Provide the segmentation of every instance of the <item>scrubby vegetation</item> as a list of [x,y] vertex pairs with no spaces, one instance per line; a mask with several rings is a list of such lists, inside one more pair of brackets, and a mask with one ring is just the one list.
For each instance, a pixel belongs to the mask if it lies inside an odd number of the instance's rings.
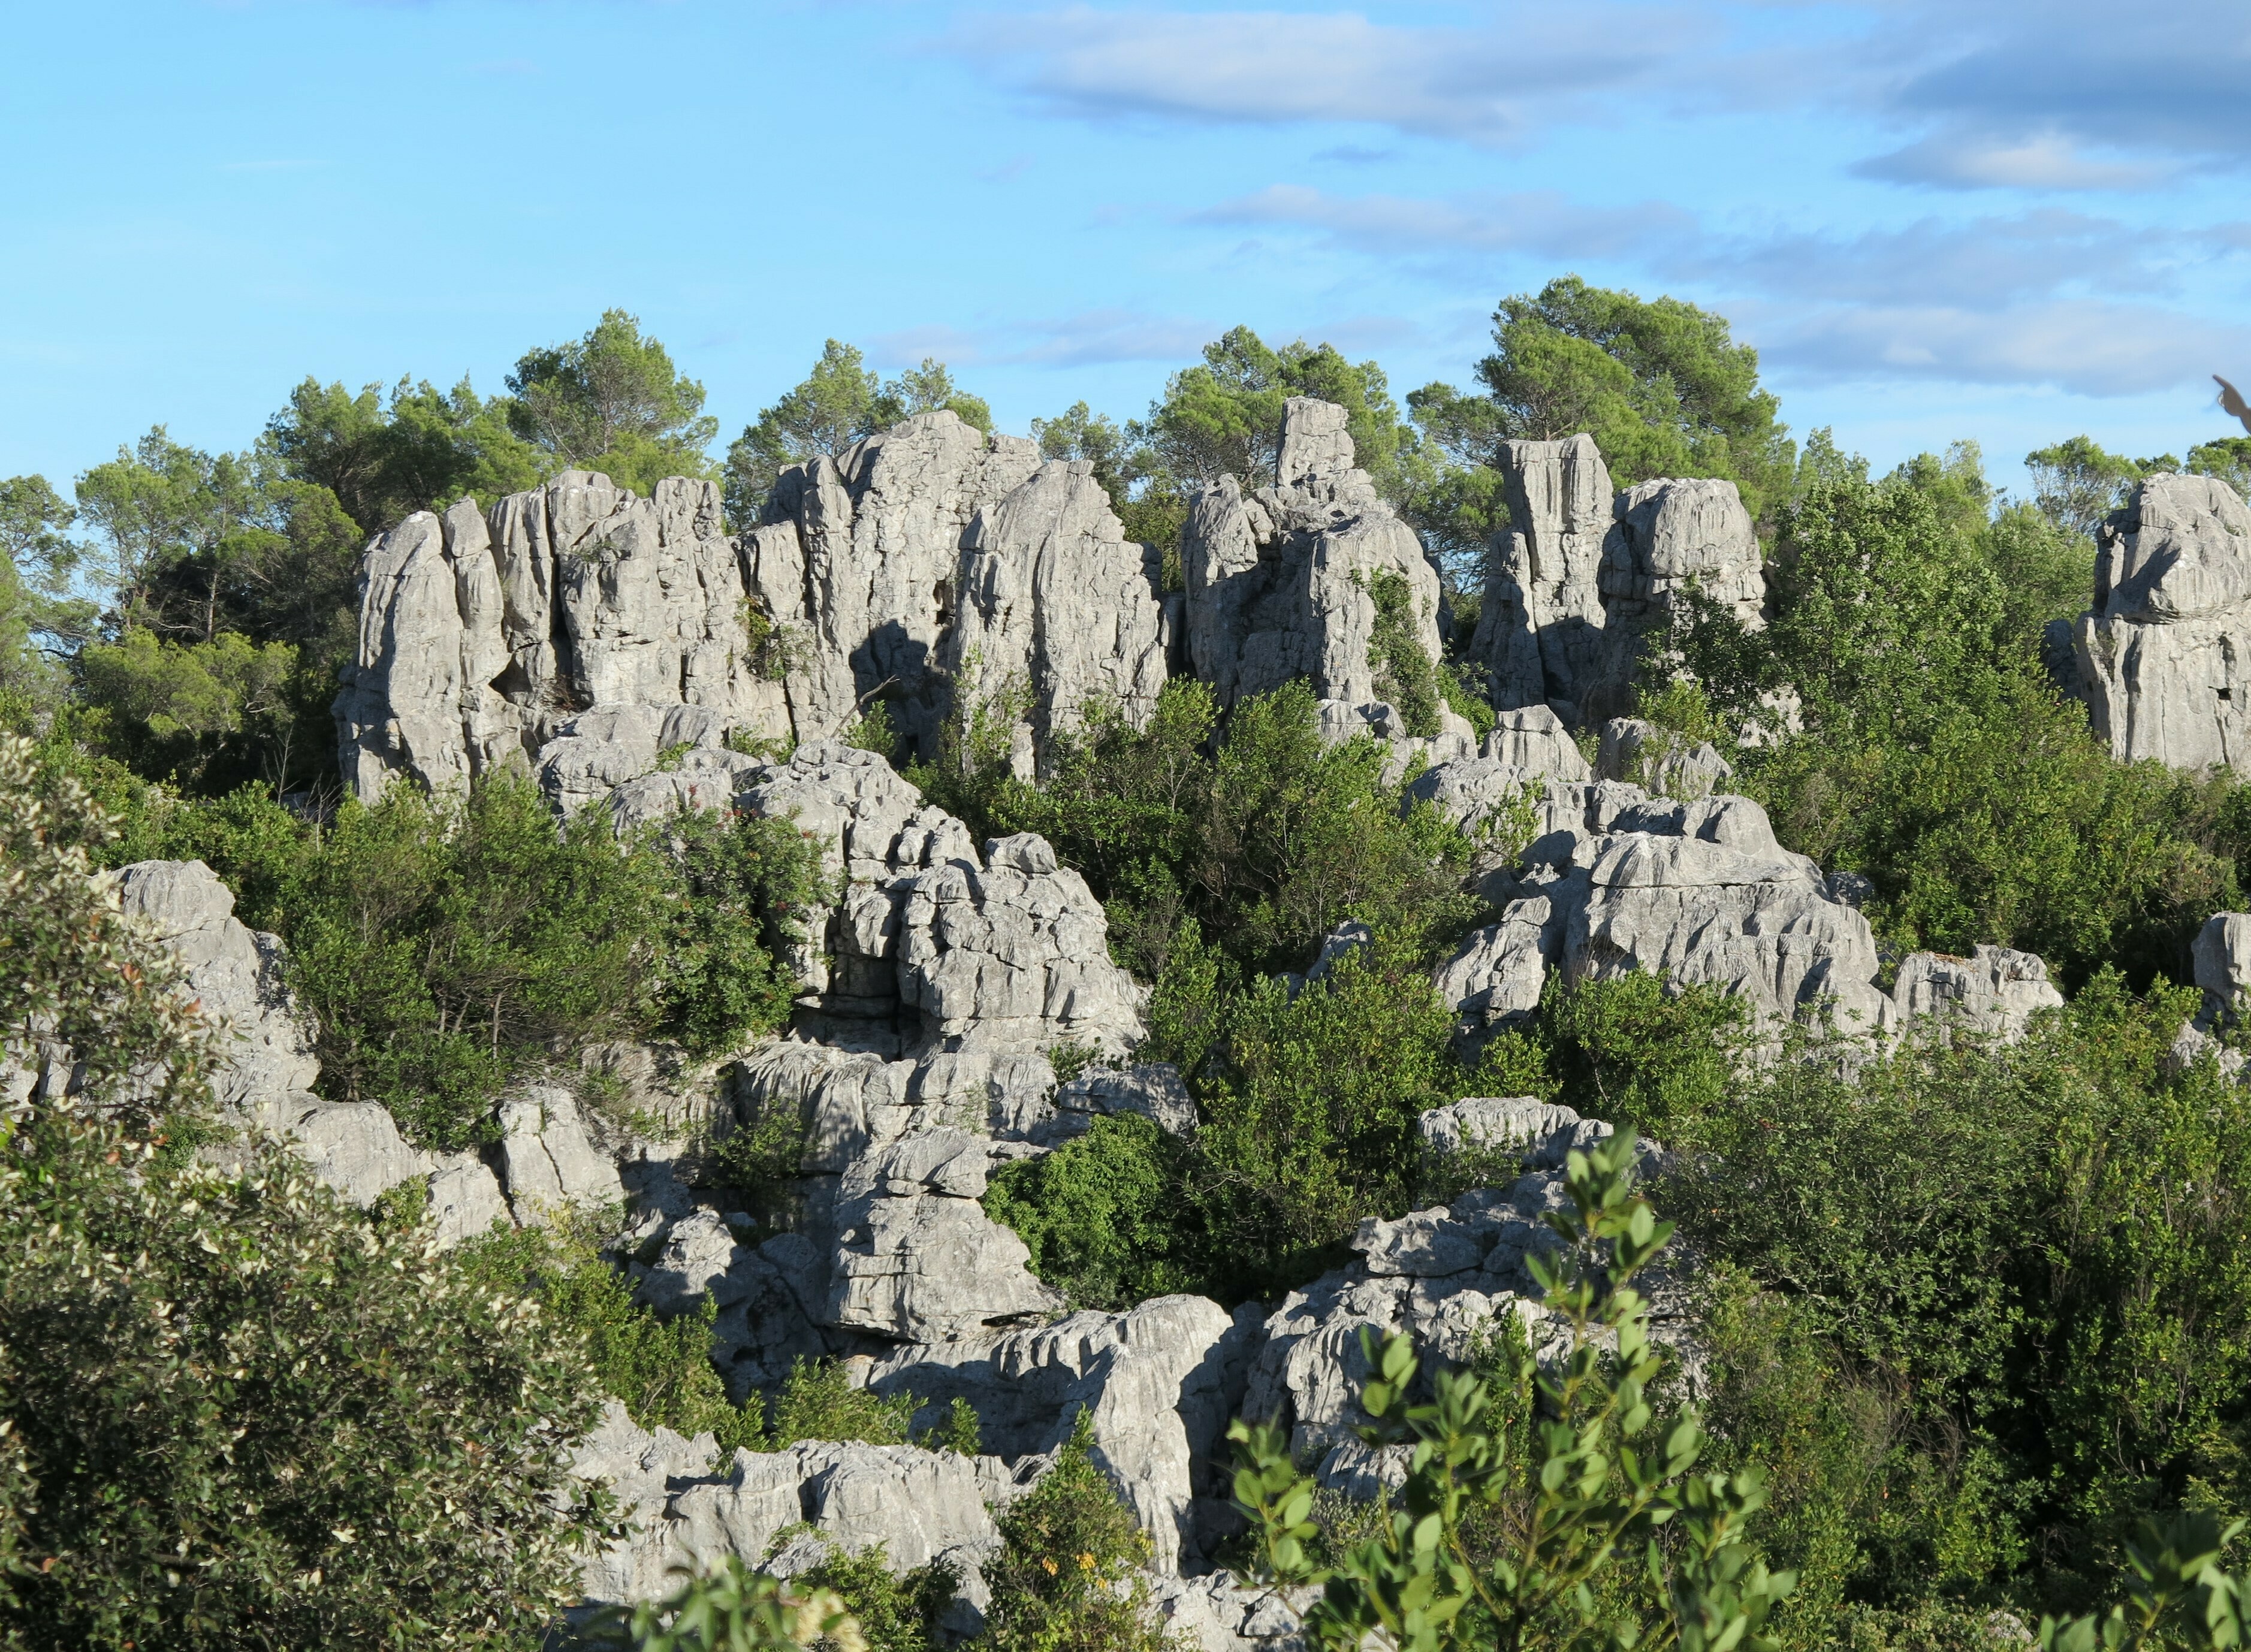
[[[1749,632],[1707,608],[1647,652],[1639,714],[1722,752],[1788,847],[1864,878],[1885,954],[2003,944],[2041,953],[2070,997],[2012,1046],[1930,1034],[1848,1050],[1811,1025],[1762,1050],[1739,1000],[1649,975],[1548,988],[1529,1022],[1472,1047],[1430,985],[1430,965],[1489,913],[1465,881],[1481,846],[1416,805],[1373,741],[1325,746],[1304,684],[1233,707],[1175,680],[1142,729],[1094,707],[1037,784],[1015,778],[997,720],[974,708],[913,781],[980,837],[1038,832],[1104,902],[1114,957],[1148,987],[1146,1059],[1176,1063],[1199,1116],[1185,1138],[1131,1115],[994,1173],[984,1203],[1074,1304],[1113,1310],[1171,1292],[1271,1299],[1337,1264],[1360,1222],[1426,1206],[1505,1167],[1424,1159],[1416,1115],[1459,1096],[1535,1095],[1663,1141],[1671,1154],[1644,1191],[1700,1258],[1696,1392],[1649,1356],[1627,1280],[1664,1236],[1615,1153],[1574,1171],[1582,1200],[1558,1296],[1616,1351],[1542,1379],[1505,1335],[1407,1408],[1410,1349],[1377,1349],[1369,1414],[1430,1448],[1391,1503],[1319,1513],[1273,1439],[1245,1441],[1257,1564],[1331,1582],[1315,1635],[1339,1646],[1380,1625],[1402,1644],[1976,1649],[2112,1601],[2122,1566],[2142,1581],[2129,1616],[2061,1631],[2063,1644],[2227,1644],[2236,1523],[2251,1509],[2251,1093],[2213,1062],[2174,1059],[2194,930],[2251,887],[2251,795],[2235,778],[2115,763],[2056,681],[2054,625],[2087,603],[2095,523],[2158,459],[2125,460],[2081,437],[2030,454],[2033,499],[1999,496],[1968,443],[1877,474],[1818,431],[1793,446],[1746,349],[1716,316],[1565,280],[1504,302],[1475,392],[1432,384],[1395,402],[1377,365],[1234,330],[1123,425],[1078,405],[1035,429],[1044,453],[1092,462],[1132,533],[1169,545],[1201,481],[1271,465],[1262,442],[1289,394],[1340,402],[1364,464],[1442,561],[1456,646],[1474,616],[1477,555],[1503,516],[1494,444],[1591,428],[1619,480],[1715,474],[1740,483],[1768,548],[1771,623]],[[826,1438],[974,1452],[980,1420],[966,1405],[918,1441],[912,1395],[877,1399],[826,1361],[739,1405],[712,1367],[710,1310],[661,1318],[634,1298],[600,1221],[491,1234],[440,1255],[405,1204],[351,1210],[267,1146],[213,1166],[198,1077],[209,1049],[168,971],[90,905],[87,872],[145,858],[203,858],[231,885],[245,921],[282,936],[332,1098],[381,1102],[419,1147],[475,1145],[504,1087],[632,1040],[715,1060],[786,1024],[822,849],[787,824],[704,815],[620,839],[597,812],[560,824],[521,771],[435,798],[399,785],[370,805],[340,796],[326,709],[350,641],[358,545],[405,512],[595,463],[640,486],[670,470],[724,477],[738,522],[757,514],[773,473],[918,411],[990,418],[937,362],[884,382],[840,343],[714,465],[701,389],[620,313],[579,340],[525,355],[503,396],[304,384],[245,453],[203,453],[155,431],[63,493],[35,477],[1,482],[0,1013],[14,1054],[59,1039],[85,1064],[75,1096],[23,1106],[0,1127],[0,1645],[534,1645],[606,1514],[564,1492],[565,1448],[614,1396],[638,1421],[759,1451]],[[1154,1647],[1138,1537],[1079,1435],[1003,1521],[986,1642],[996,1649]],[[646,1646],[814,1642],[925,1652],[952,1581],[842,1554],[787,1588],[736,1569],[613,1628]],[[1423,656],[1402,581],[1376,587],[1375,666],[1412,731],[1494,716],[1455,661]],[[707,1174],[763,1215],[800,1167],[803,1129],[787,1119],[722,1141]],[[2245,443],[2199,446],[2188,466],[2245,485]],[[880,699],[847,737],[891,750]],[[1315,967],[1323,938],[1347,919],[1368,936]]]

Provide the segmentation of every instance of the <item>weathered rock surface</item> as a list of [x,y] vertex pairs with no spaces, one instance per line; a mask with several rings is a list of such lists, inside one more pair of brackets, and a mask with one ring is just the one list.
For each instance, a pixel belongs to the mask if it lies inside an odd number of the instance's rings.
[[1153,712],[1164,684],[1181,603],[1160,597],[1160,557],[1154,550],[1129,541],[1087,461],[1050,461],[996,504],[981,508],[963,537],[954,622],[939,646],[939,664],[952,681],[953,717],[965,720],[982,708],[1010,732],[1015,771],[1025,779],[1044,772],[1056,736],[1080,729],[1090,708],[1141,728]]
[[825,456],[783,473],[773,491],[764,523],[740,538],[746,581],[765,615],[786,636],[783,687],[796,737],[808,741],[841,733],[878,696],[890,707],[895,728],[934,756],[934,739],[949,700],[937,660],[941,639],[955,618],[966,535],[981,511],[996,506],[1042,467],[1037,447],[1026,439],[985,435],[948,411],[917,416],[832,460]]
[[1159,1569],[1200,1566],[1226,1490],[1224,1432],[1239,1400],[1257,1315],[1250,1310],[1233,1317],[1207,1299],[1183,1296],[1153,1299],[1121,1314],[1077,1312],[1049,1324],[897,1351],[872,1367],[869,1386],[878,1392],[911,1391],[928,1402],[925,1414],[934,1422],[958,1396],[977,1409],[984,1447],[1015,1465],[1050,1453],[1067,1441],[1080,1411],[1091,1413],[1092,1455],[1150,1534]]
[[1603,677],[1608,653],[1600,585],[1614,495],[1607,467],[1591,436],[1582,434],[1560,441],[1511,441],[1502,444],[1502,469],[1510,528],[1495,540],[1489,559],[1486,593],[1469,655],[1488,668],[1494,703],[1506,708],[1551,704],[1570,722],[1578,719],[1581,697]]
[[1594,773],[1601,779],[1631,783],[1655,795],[1692,800],[1718,792],[1733,774],[1731,767],[1710,743],[1694,743],[1642,719],[1618,717],[1603,723]]
[[676,1570],[705,1570],[730,1554],[757,1564],[768,1559],[784,1530],[807,1523],[850,1553],[880,1544],[896,1572],[948,1559],[973,1582],[978,1566],[1000,1544],[987,1501],[1007,1494],[1008,1474],[997,1462],[911,1448],[808,1441],[771,1454],[737,1449],[724,1463],[709,1433],[689,1440],[665,1428],[642,1430],[612,1400],[600,1427],[576,1448],[576,1470],[582,1478],[606,1481],[635,1524],[633,1532],[584,1564],[580,1587],[591,1600],[629,1601],[655,1598],[677,1586]]
[[1246,494],[1236,478],[1224,478],[1195,498],[1182,536],[1188,647],[1196,674],[1209,684],[1222,708],[1303,677],[1310,681],[1316,698],[1356,708],[1389,700],[1368,654],[1377,618],[1372,581],[1387,575],[1406,581],[1415,641],[1433,662],[1440,658],[1438,580],[1413,532],[1378,495],[1366,472],[1356,469],[1344,409],[1311,397],[1289,400],[1278,446],[1275,485]]
[[1968,959],[1927,952],[1911,953],[1901,962],[1892,995],[1902,1018],[1938,1017],[1950,1027],[1984,1038],[2010,1041],[2021,1038],[2035,1013],[2063,1006],[2063,995],[2050,983],[2045,962],[2035,954],[1980,944]]
[[2077,621],[2076,662],[2095,729],[2121,762],[2151,758],[2185,771],[2251,763],[2251,510],[2223,480],[2165,473],[2147,478],[2101,530],[2093,607]]
[[773,736],[790,731],[782,686],[767,676],[743,626],[745,588],[733,540],[725,537],[714,483],[668,478],[643,500],[598,473],[565,471],[542,488],[502,498],[486,516],[466,499],[440,515],[419,512],[370,544],[364,564],[359,645],[336,703],[343,773],[362,796],[371,796],[395,773],[438,787],[474,777],[514,756],[534,759],[564,720],[593,706],[701,706],[722,724]]
[[1643,651],[1662,644],[1677,622],[1687,619],[1692,591],[1749,629],[1763,623],[1764,581],[1755,528],[1733,483],[1707,479],[1649,480],[1617,494],[1594,439],[1583,433],[1563,440],[1504,442],[1501,462],[1511,528],[1495,541],[1488,562],[1486,592],[1468,655],[1488,669],[1494,701],[1502,707],[1550,705],[1571,722],[1595,723],[1628,709]]
[[1442,991],[1472,1034],[1514,1021],[1535,1008],[1547,971],[1560,970],[1567,982],[1608,978],[1639,970],[1664,973],[1673,985],[1711,985],[1744,997],[1762,1022],[1786,1021],[1822,1008],[1846,1031],[1885,1029],[1896,1020],[1892,1000],[1874,985],[1880,963],[1868,924],[1857,910],[1835,902],[1817,867],[1777,845],[1763,812],[1751,799],[1722,795],[1689,802],[1627,799],[1638,787],[1558,788],[1551,810],[1583,809],[1579,821],[1563,820],[1529,846],[1500,923],[1473,932],[1438,973]]
[[520,1225],[536,1225],[571,1206],[600,1206],[620,1201],[624,1191],[613,1160],[593,1146],[572,1096],[568,1091],[551,1086],[535,1086],[503,1102],[499,1112],[501,1172],[511,1207]]

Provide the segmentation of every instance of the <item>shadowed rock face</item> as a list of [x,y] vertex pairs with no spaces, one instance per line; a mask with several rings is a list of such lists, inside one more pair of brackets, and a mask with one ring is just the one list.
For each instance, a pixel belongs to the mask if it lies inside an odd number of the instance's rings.
[[2251,511],[2226,483],[2215,478],[2168,474],[2147,478],[2100,531],[2094,607],[2078,621],[2074,638],[2078,673],[2095,729],[2122,762],[2151,758],[2185,771],[2251,764]]
[[1378,495],[1368,473],[1354,467],[1344,409],[1311,397],[1289,400],[1278,443],[1276,486],[1246,494],[1233,477],[1206,488],[1193,503],[1182,541],[1188,653],[1196,674],[1209,684],[1222,708],[1306,677],[1319,699],[1358,706],[1382,700],[1368,654],[1377,615],[1369,582],[1379,574],[1396,575],[1409,584],[1416,643],[1433,661],[1440,658],[1437,578],[1413,532]]
[[1617,494],[1594,439],[1583,433],[1563,440],[1504,442],[1501,462],[1511,524],[1491,548],[1486,596],[1468,656],[1487,667],[1496,703],[1505,708],[1551,704],[1570,722],[1591,725],[1631,710],[1631,688],[1643,653],[1686,614],[1692,591],[1749,629],[1761,624],[1765,584],[1755,528],[1733,482],[1708,479],[1652,480]]

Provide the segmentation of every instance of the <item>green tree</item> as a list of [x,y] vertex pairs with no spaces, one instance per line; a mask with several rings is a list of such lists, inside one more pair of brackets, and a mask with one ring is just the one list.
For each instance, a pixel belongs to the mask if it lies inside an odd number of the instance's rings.
[[514,399],[507,412],[512,430],[564,467],[603,471],[621,485],[646,494],[668,475],[710,475],[713,467],[706,451],[717,432],[717,420],[703,414],[704,387],[678,371],[661,342],[642,335],[638,319],[620,309],[609,309],[583,338],[526,352],[507,379]]
[[2185,468],[2191,473],[2212,475],[2227,482],[2239,494],[2251,501],[2251,436],[2230,436],[2197,445],[2189,450]]
[[78,513],[41,475],[0,479],[0,550],[6,551],[5,567],[0,567],[0,691],[26,692],[47,684],[46,658],[71,653],[94,632],[96,605],[73,594],[73,581],[84,555],[84,547],[68,536]]
[[1446,414],[1464,434],[1552,440],[1584,431],[1593,436],[1619,487],[1659,476],[1716,476],[1736,481],[1754,517],[1763,518],[1782,504],[1789,490],[1794,451],[1777,415],[1778,399],[1759,386],[1756,350],[1735,342],[1726,320],[1669,296],[1646,301],[1628,292],[1591,287],[1576,275],[1551,280],[1540,293],[1504,298],[1494,315],[1495,351],[1477,364],[1493,410],[1474,418],[1449,406]]
[[489,505],[504,494],[534,487],[557,466],[556,457],[524,440],[509,425],[510,404],[506,397],[480,398],[466,376],[448,391],[403,377],[385,396],[379,384],[365,384],[357,393],[308,377],[291,392],[289,404],[269,419],[264,441],[284,476],[329,489],[363,539],[386,530],[416,510],[441,509],[466,494]]
[[238,632],[223,632],[211,641],[175,642],[136,627],[113,643],[88,643],[78,657],[85,703],[107,715],[113,734],[107,742],[138,771],[190,790],[202,790],[217,771],[222,778],[257,778],[285,789],[312,753],[293,749],[302,735],[298,651],[286,642],[257,646]]
[[838,456],[868,436],[918,413],[949,409],[981,431],[991,431],[992,418],[987,403],[957,390],[945,364],[930,358],[887,384],[864,364],[863,353],[856,348],[829,338],[807,379],[764,410],[729,448],[724,469],[729,520],[744,525],[758,521],[774,480],[782,471],[821,455]]
[[1666,1362],[1651,1336],[1648,1303],[1631,1283],[1669,1241],[1673,1230],[1632,1188],[1636,1139],[1624,1131],[1590,1153],[1571,1152],[1565,1172],[1571,1208],[1548,1214],[1562,1255],[1529,1262],[1550,1312],[1569,1327],[1564,1357],[1545,1369],[1521,1349],[1509,1378],[1540,1400],[1542,1414],[1527,1438],[1508,1426],[1489,1382],[1468,1371],[1437,1370],[1418,1404],[1420,1363],[1404,1337],[1361,1336],[1374,1377],[1361,1388],[1368,1442],[1410,1447],[1404,1483],[1378,1513],[1373,1535],[1326,1566],[1312,1553],[1313,1483],[1296,1471],[1279,1427],[1236,1422],[1236,1503],[1250,1524],[1256,1580],[1324,1586],[1302,1619],[1310,1645],[1337,1652],[1379,1643],[1416,1652],[1599,1645],[1775,1652],[1767,1621],[1796,1579],[1770,1570],[1749,1540],[1749,1524],[1766,1501],[1760,1475],[1702,1470],[1705,1440],[1693,1411],[1660,1426],[1652,1393]]
[[[161,425],[114,460],[87,471],[76,483],[78,515],[96,531],[82,563],[90,582],[108,597],[115,629],[144,625],[209,642],[218,631],[218,591],[231,537],[257,509],[256,479],[248,462],[233,455],[214,455],[174,442]],[[163,601],[164,577],[190,563],[195,570],[173,594],[185,600]]]
[[575,1583],[576,1554],[606,1528],[599,1506],[571,1476],[569,1444],[596,1420],[599,1399],[579,1346],[552,1336],[530,1303],[473,1285],[417,1233],[381,1229],[319,1185],[294,1153],[250,1143],[237,1171],[217,1171],[175,1145],[209,1134],[204,1072],[215,1038],[177,985],[176,961],[126,923],[73,842],[112,831],[87,795],[38,775],[27,742],[0,740],[0,883],[10,892],[0,1011],[8,1057],[23,1061],[38,1038],[66,1037],[80,1063],[72,1095],[39,1096],[0,1127],[0,1642],[12,1647],[273,1648],[426,1641],[530,1651]]
[[2110,453],[2082,434],[2026,454],[2024,462],[2034,486],[2034,505],[2050,522],[2068,533],[2091,539],[2108,515],[2118,507],[2144,469],[2142,464],[2121,455]]

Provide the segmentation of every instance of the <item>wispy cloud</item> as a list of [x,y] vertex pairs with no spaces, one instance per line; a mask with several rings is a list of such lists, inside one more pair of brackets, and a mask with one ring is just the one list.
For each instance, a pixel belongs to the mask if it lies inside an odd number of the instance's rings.
[[1561,10],[1512,5],[1506,27],[1447,27],[1380,24],[1356,11],[1107,11],[1087,7],[963,21],[942,43],[1055,111],[1092,118],[1148,116],[1220,122],[1361,122],[1486,146],[1513,142],[1530,133],[1540,109],[1561,100],[1624,86],[1652,72],[1693,38],[1693,23],[1682,9],[1596,3]]
[[880,366],[906,365],[932,355],[957,366],[981,363],[1023,363],[1061,367],[1151,361],[1174,363],[1191,357],[1222,330],[1206,321],[1156,315],[1128,308],[1088,310],[1063,317],[1009,321],[976,328],[925,327],[876,336],[872,342],[871,358]]
[[2098,160],[2072,139],[2054,132],[2005,138],[1952,130],[1927,136],[1898,149],[1862,161],[1852,169],[1859,176],[1886,181],[1954,190],[2012,189],[2045,191],[2140,189],[2161,183],[2172,169],[2158,164]]
[[1299,185],[1276,184],[1190,215],[1190,221],[1218,225],[1294,225],[1322,232],[1328,244],[1374,252],[1527,252],[1554,257],[1617,257],[1645,252],[1696,226],[1693,216],[1674,206],[1652,201],[1622,208],[1583,206],[1553,190],[1469,194],[1435,199],[1387,194],[1338,195]]

